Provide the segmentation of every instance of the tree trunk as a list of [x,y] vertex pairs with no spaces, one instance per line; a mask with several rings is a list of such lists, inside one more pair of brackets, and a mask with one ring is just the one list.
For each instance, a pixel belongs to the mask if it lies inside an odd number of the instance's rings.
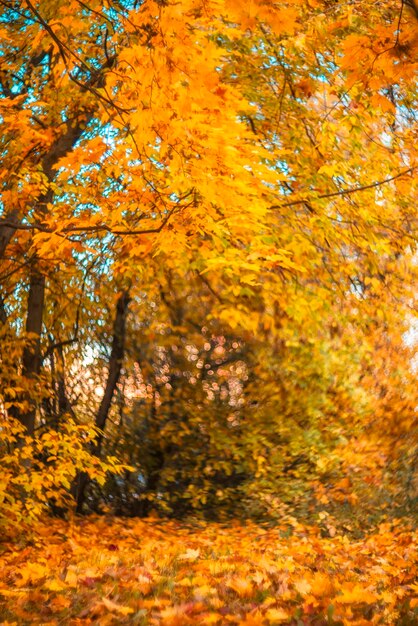
[[97,413],[95,422],[96,426],[102,430],[104,428],[117,382],[118,382],[123,361],[125,348],[126,320],[130,298],[129,293],[125,290],[119,297],[117,303],[115,320],[113,330],[112,348],[109,363],[109,371],[104,394],[99,408]]
[[32,268],[30,275],[30,279],[28,301],[28,307],[26,321],[26,333],[31,335],[24,346],[22,361],[22,373],[28,387],[28,391],[24,395],[28,397],[30,408],[24,412],[20,411],[15,415],[25,428],[28,435],[33,435],[35,427],[36,406],[32,398],[29,397],[29,387],[32,389],[36,384],[36,380],[40,373],[41,363],[41,337],[45,291],[45,277],[40,271],[36,264]]
[[14,208],[6,216],[5,214],[4,221],[11,225],[0,225],[0,258],[3,258],[7,247],[14,234],[16,230],[13,225],[14,224],[19,225],[19,214],[18,209]]
[[[117,302],[115,319],[113,329],[112,349],[109,361],[109,366],[107,379],[104,394],[95,418],[95,426],[101,430],[104,430],[114,394],[119,379],[123,361],[125,349],[126,325],[126,320],[130,299],[129,292],[123,291],[119,297]],[[85,491],[89,481],[87,473],[83,472],[77,478],[77,484],[74,486],[73,493],[75,493],[77,503],[76,511],[81,513],[85,499]],[[99,458],[103,439],[103,434],[100,434],[92,450],[93,454]]]
[[58,410],[57,414],[58,420],[65,414],[70,414],[74,417],[74,412],[70,401],[67,395],[66,388],[65,361],[63,347],[59,346],[57,349],[58,353],[59,361],[57,368],[57,390]]

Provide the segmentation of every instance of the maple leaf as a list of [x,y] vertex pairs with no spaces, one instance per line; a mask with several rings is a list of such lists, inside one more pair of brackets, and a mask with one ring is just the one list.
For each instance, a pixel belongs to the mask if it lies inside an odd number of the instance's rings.
[[254,594],[254,589],[253,584],[251,580],[238,577],[235,577],[227,582],[228,587],[232,589],[236,592],[238,596],[243,597],[250,597]]
[[293,585],[297,592],[301,594],[301,595],[305,595],[309,593],[312,589],[312,587],[311,583],[306,580],[302,579],[301,580],[295,581]]
[[130,607],[121,605],[109,599],[110,598],[102,597],[101,601],[104,607],[109,610],[117,613],[124,616],[128,615],[134,612],[134,609]]
[[195,549],[189,548],[177,558],[181,560],[195,560],[199,558],[200,554],[200,549]]
[[360,586],[354,586],[349,588],[342,588],[341,590],[342,594],[335,597],[335,602],[345,604],[352,604],[361,603],[372,604],[378,601],[378,595]]

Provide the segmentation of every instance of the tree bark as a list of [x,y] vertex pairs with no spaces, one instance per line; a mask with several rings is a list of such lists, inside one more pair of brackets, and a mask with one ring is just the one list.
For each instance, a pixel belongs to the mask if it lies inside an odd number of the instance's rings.
[[[24,346],[22,361],[22,372],[23,376],[26,380],[26,384],[32,388],[36,384],[36,380],[40,373],[41,363],[41,337],[45,291],[45,277],[40,271],[37,265],[33,265],[30,275],[30,279],[28,301],[28,307],[26,321],[26,333],[31,335]],[[16,417],[26,429],[27,434],[33,435],[35,427],[36,406],[29,397],[30,409],[24,412],[17,412]],[[29,395],[28,390],[25,395]]]
[[[22,359],[22,374],[27,380],[32,387],[40,373],[42,364],[41,351],[41,336],[45,295],[45,277],[39,269],[38,261],[35,257],[32,263],[29,281],[29,289],[26,322],[26,332],[32,334],[24,349]],[[56,140],[42,160],[42,168],[50,183],[54,180],[56,165],[60,159],[72,150],[84,131],[86,119],[91,119],[93,115],[93,109],[79,122],[68,128],[67,132]],[[1,225],[0,220],[0,260],[4,255],[7,247],[21,223],[21,219],[17,210],[13,210],[6,217],[8,222],[12,222],[17,227]],[[35,427],[36,413],[36,405],[26,392],[26,398],[29,404],[29,409],[25,411],[19,410],[12,410],[13,416],[17,418],[25,428],[28,435],[33,435]],[[45,214],[48,203],[53,201],[54,193],[51,188],[37,200],[40,215]]]
[[[92,109],[85,114],[79,122],[69,127],[66,133],[58,138],[51,146],[48,151],[41,160],[42,169],[49,182],[53,181],[56,174],[55,167],[59,160],[71,151],[84,132],[86,126],[92,118],[95,109]],[[2,220],[0,220],[0,259],[3,258],[7,247],[22,222],[22,218],[17,208],[15,208],[6,213],[3,219],[8,225],[2,224]],[[53,191],[48,191],[45,195],[40,197],[36,204],[46,206],[53,198]]]
[[57,369],[57,387],[58,409],[58,421],[61,417],[61,416],[69,413],[74,417],[74,412],[70,401],[67,395],[66,389],[66,385],[65,364],[65,360],[64,356],[63,347],[59,346],[57,349],[59,358],[59,363]]
[[[6,249],[16,230],[13,226],[0,226],[0,259],[4,257]],[[13,209],[4,216],[5,221],[11,224],[16,224],[16,228],[18,226],[20,221],[19,217],[19,213],[18,209]]]
[[[114,394],[119,379],[123,361],[125,349],[126,327],[126,321],[130,299],[129,291],[123,291],[117,300],[116,312],[113,329],[112,347],[110,356],[108,374],[104,394],[97,412],[95,419],[95,426],[103,431],[105,427]],[[87,473],[83,472],[78,476],[76,485],[74,486],[73,493],[75,494],[77,503],[77,512],[81,512],[85,501],[85,492],[89,481]],[[95,456],[100,457],[103,436],[101,433],[91,451]]]
[[119,297],[117,302],[116,313],[113,330],[112,348],[109,363],[109,370],[104,394],[96,416],[95,424],[99,428],[103,430],[108,414],[115,389],[119,378],[125,351],[126,319],[130,298],[129,293],[125,290]]

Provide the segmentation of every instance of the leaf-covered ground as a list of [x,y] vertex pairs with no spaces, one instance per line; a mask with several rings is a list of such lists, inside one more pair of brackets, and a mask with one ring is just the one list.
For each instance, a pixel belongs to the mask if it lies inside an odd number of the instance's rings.
[[270,624],[288,624],[294,626],[397,624],[403,626],[418,624],[418,558],[416,548],[417,533],[400,524],[382,524],[376,532],[360,540],[352,540],[329,529],[303,526],[294,521],[272,528],[263,528],[254,524],[228,525],[198,523],[187,525],[153,519],[143,520],[114,519],[103,517],[66,522],[51,519],[37,526],[30,536],[1,544],[0,571],[0,623],[8,626],[20,624],[69,625],[87,624],[190,625],[200,624],[258,626]]

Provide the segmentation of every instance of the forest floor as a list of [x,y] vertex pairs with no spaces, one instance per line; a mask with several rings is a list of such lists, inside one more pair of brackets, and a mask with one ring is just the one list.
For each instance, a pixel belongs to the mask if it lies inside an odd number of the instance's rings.
[[399,521],[380,525],[374,532],[360,539],[351,537],[323,524],[321,528],[305,526],[290,518],[286,523],[268,528],[249,523],[220,524],[199,522],[183,523],[153,519],[127,519],[104,517],[76,518],[69,522],[53,519],[44,520],[25,535],[0,544],[0,624],[7,626],[25,624],[59,625],[118,624],[175,626],[204,624],[211,625],[238,624],[245,626],[276,624],[297,626],[348,625],[360,626],[383,624],[409,626],[418,625],[418,574],[417,532]]

